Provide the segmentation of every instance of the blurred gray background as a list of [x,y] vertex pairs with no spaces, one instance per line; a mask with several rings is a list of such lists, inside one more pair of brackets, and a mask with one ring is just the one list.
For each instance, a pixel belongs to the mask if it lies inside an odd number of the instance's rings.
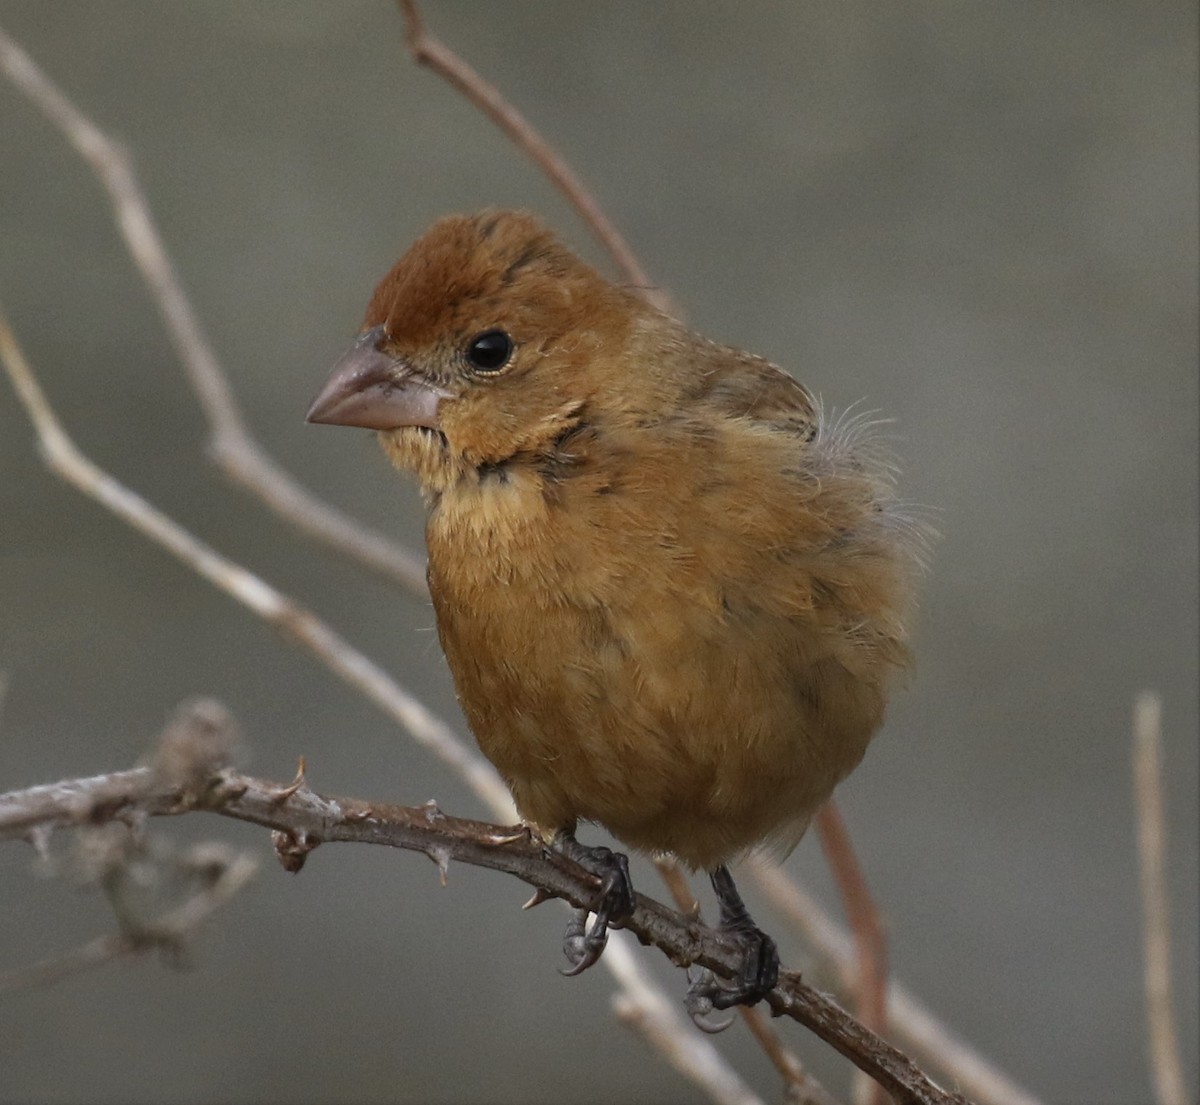
[[[1129,760],[1131,699],[1144,686],[1163,692],[1177,1005],[1190,1088],[1197,1079],[1197,24],[1191,3],[479,3],[427,2],[430,27],[500,85],[564,151],[698,330],[773,358],[838,406],[860,399],[894,418],[907,497],[936,507],[943,536],[924,592],[916,678],[840,799],[890,926],[895,974],[1011,1075],[1055,1104],[1126,1105],[1149,1100]],[[436,215],[494,204],[536,209],[597,264],[607,264],[551,187],[469,105],[407,58],[391,3],[0,1],[0,21],[95,119],[131,149],[165,237],[254,429],[272,453],[316,491],[407,542],[419,543],[423,520],[413,488],[389,470],[369,435],[305,427],[301,415],[332,360],[354,334],[373,282]],[[425,859],[368,848],[321,849],[295,878],[270,861],[265,832],[196,817],[160,832],[228,839],[265,856],[261,876],[207,931],[190,974],[141,960],[0,1000],[0,1100],[15,1102],[684,1102],[698,1095],[609,1016],[607,973],[559,977],[560,909],[521,913],[522,887],[495,874],[454,867],[444,890]],[[201,691],[222,698],[241,720],[257,772],[284,780],[305,753],[315,788],[481,814],[467,791],[311,659],[44,470],[7,384],[0,381],[0,668],[10,680],[0,724],[0,790],[126,766],[138,757],[178,699]],[[208,540],[313,607],[461,728],[428,609],[323,554],[206,466],[200,413],[114,229],[103,192],[57,134],[12,88],[0,84],[0,298],[64,420],[93,457]],[[28,848],[0,849],[0,969],[69,948],[111,927],[102,902],[34,876]],[[778,1099],[777,1077],[739,1026],[720,1042],[759,1093]],[[781,1026],[806,1063],[840,1092],[846,1065],[796,1025]],[[814,838],[788,862],[837,908]],[[643,953],[677,999],[684,978]],[[785,959],[805,963],[798,941],[784,934]],[[765,928],[783,926],[751,893]]]

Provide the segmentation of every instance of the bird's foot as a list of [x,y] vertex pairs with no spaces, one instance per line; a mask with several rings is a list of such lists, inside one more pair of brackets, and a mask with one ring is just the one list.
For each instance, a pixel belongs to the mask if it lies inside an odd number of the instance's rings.
[[687,1010],[694,1018],[703,1016],[714,1010],[723,1010],[739,1005],[753,1005],[767,996],[777,983],[780,964],[775,942],[761,930],[755,929],[753,933],[737,934],[743,949],[743,959],[736,976],[731,982],[722,981],[711,971],[703,968],[689,986],[686,997]]
[[720,907],[720,931],[734,937],[742,947],[743,957],[737,973],[731,983],[723,983],[709,970],[701,971],[689,986],[686,998],[687,1009],[695,1022],[707,1031],[721,1031],[728,1023],[715,1026],[704,1024],[701,1019],[713,1010],[723,1010],[738,1005],[752,1005],[763,999],[774,987],[778,980],[780,962],[775,942],[754,923],[736,889],[728,869],[722,865],[712,872],[711,879]]
[[627,857],[604,846],[588,846],[580,844],[570,830],[562,830],[553,838],[552,847],[561,854],[578,863],[601,879],[601,885],[591,912],[596,916],[591,928],[587,928],[588,910],[579,910],[574,913],[564,936],[563,948],[571,966],[561,972],[568,977],[576,976],[595,964],[606,946],[609,925],[617,926],[634,912],[635,904]]

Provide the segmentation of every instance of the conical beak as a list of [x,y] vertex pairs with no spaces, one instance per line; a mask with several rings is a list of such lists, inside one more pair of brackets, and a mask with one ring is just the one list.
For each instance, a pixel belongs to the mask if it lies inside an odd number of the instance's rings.
[[438,404],[448,394],[422,380],[405,362],[382,351],[380,347],[385,338],[384,327],[377,326],[360,334],[354,345],[336,363],[328,380],[313,402],[306,416],[307,422],[389,430],[410,426],[422,426],[437,429]]

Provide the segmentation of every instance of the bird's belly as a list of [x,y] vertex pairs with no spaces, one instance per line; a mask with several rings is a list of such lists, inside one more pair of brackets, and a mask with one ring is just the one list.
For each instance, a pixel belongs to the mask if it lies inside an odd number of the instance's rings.
[[831,789],[860,759],[879,716],[842,717],[833,725],[821,705],[829,695],[858,703],[862,695],[846,695],[836,684],[852,677],[813,643],[807,654],[803,628],[781,620],[736,620],[720,605],[647,583],[629,586],[621,603],[595,604],[545,582],[510,578],[481,601],[433,574],[431,578],[441,637],[466,715],[483,751],[508,781],[522,816],[548,831],[581,819],[600,823],[635,850],[672,852],[693,866],[712,867],[768,838],[790,847]]

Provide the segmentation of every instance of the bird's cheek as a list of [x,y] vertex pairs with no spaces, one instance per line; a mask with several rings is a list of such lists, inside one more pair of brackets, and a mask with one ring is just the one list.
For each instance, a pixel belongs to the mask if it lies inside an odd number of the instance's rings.
[[505,458],[512,455],[519,437],[516,418],[499,403],[482,402],[470,395],[456,400],[443,402],[439,411],[439,428],[453,453],[478,463]]

